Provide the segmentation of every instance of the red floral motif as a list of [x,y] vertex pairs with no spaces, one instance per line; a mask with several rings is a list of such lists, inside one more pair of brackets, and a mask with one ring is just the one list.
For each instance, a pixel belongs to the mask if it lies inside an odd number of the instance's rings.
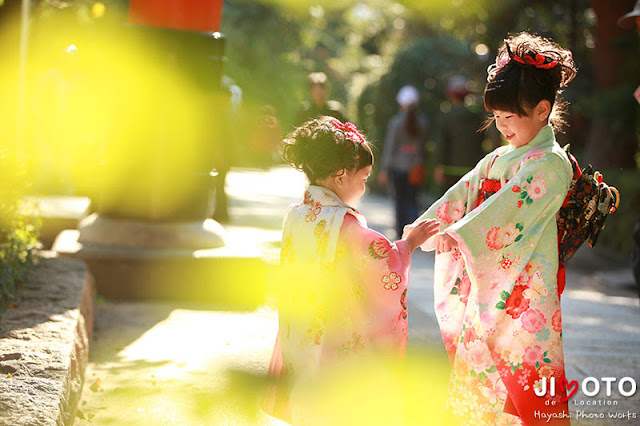
[[376,259],[383,259],[388,258],[392,248],[390,242],[386,238],[378,238],[371,242],[368,249],[370,256]]
[[522,314],[521,321],[524,329],[530,333],[534,334],[540,332],[544,328],[545,322],[545,318],[543,314],[537,309],[530,309]]
[[522,199],[521,201],[520,199],[517,203],[517,207],[520,208],[522,207],[523,203]]
[[519,63],[523,64],[532,65],[537,68],[548,69],[555,67],[559,62],[555,60],[553,60],[543,55],[539,54],[531,55],[525,55],[524,58],[514,55],[510,55],[513,60]]
[[490,250],[494,251],[495,250],[501,250],[504,246],[501,241],[500,236],[500,227],[493,227],[488,233],[486,239],[486,244]]
[[460,251],[459,250],[455,250],[453,253],[452,257],[457,261],[460,260],[461,256],[462,256]]
[[507,258],[503,258],[501,262],[501,267],[504,269],[509,269],[512,265],[513,262],[509,259]]
[[554,375],[554,372],[551,366],[547,365],[542,365],[538,371],[538,373],[541,377],[545,377],[548,379]]
[[561,311],[557,310],[555,314],[553,315],[552,320],[552,324],[554,331],[558,332],[562,332],[562,326]]
[[345,133],[346,138],[350,140],[354,143],[358,143],[361,144],[365,143],[365,139],[359,132],[355,125],[349,122],[343,123],[338,120],[332,120],[331,122],[333,126],[341,130]]
[[392,272],[388,275],[384,275],[381,281],[384,285],[385,289],[394,291],[398,289],[398,284],[400,284],[402,280],[401,276],[395,272]]
[[519,186],[515,185],[512,187],[512,191],[517,193],[518,192],[522,189]]
[[312,204],[309,207],[309,211],[305,219],[306,222],[313,222],[316,220],[322,209],[322,208],[319,202],[318,203]]
[[530,300],[524,296],[524,292],[526,289],[526,287],[522,285],[516,285],[513,290],[511,294],[505,302],[506,307],[505,310],[507,314],[511,315],[512,318],[517,319],[529,308]]

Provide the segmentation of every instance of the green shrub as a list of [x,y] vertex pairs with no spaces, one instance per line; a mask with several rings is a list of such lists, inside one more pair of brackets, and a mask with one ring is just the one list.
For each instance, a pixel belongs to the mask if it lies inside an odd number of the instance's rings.
[[0,313],[15,299],[16,285],[25,279],[30,268],[37,260],[37,255],[35,250],[37,246],[37,229],[34,217],[27,213],[27,206],[23,200],[28,184],[25,161],[9,149],[0,147]]
[[618,260],[622,263],[628,262],[632,245],[632,232],[635,225],[640,218],[640,171],[636,170],[611,170],[602,172],[606,183],[617,188],[621,196],[621,201],[618,210],[607,218],[605,225],[597,241],[596,248],[602,255]]

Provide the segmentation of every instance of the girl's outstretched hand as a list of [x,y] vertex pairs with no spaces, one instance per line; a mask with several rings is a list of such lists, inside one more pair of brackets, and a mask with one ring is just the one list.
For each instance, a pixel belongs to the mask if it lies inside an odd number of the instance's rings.
[[459,243],[453,238],[449,235],[443,232],[437,234],[434,238],[433,245],[436,250],[437,254],[445,253],[457,248]]
[[410,246],[412,252],[418,247],[422,245],[427,240],[438,233],[440,223],[434,219],[426,219],[414,225],[406,226],[405,229],[405,236],[404,238]]

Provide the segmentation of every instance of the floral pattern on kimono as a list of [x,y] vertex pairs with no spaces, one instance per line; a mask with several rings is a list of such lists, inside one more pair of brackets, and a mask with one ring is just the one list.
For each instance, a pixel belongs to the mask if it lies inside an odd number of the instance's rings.
[[[449,406],[467,424],[534,424],[540,421],[540,413],[553,413],[555,420],[568,425],[568,408],[559,395],[538,397],[533,389],[541,385],[541,378],[556,377],[556,383],[564,377],[560,297],[557,287],[558,254],[556,216],[568,190],[571,178],[571,167],[566,156],[556,141],[551,126],[542,129],[531,142],[522,147],[503,146],[487,156],[427,210],[417,221],[427,218],[438,218],[442,230],[458,241],[458,250],[436,255],[435,270],[435,309],[452,369],[449,393]],[[481,191],[483,178],[502,181],[501,190],[483,201]],[[431,238],[423,246],[424,251],[433,249]]]
[[409,245],[403,240],[392,243],[379,233],[367,228],[365,218],[353,208],[345,204],[332,192],[322,187],[312,185],[307,190],[302,204],[291,207],[285,219],[281,257],[281,287],[278,294],[279,330],[269,374],[277,378],[275,386],[267,392],[263,406],[268,413],[288,421],[304,422],[304,401],[297,396],[320,374],[323,367],[379,351],[401,355],[405,352],[407,337],[407,311],[406,298],[411,251]]

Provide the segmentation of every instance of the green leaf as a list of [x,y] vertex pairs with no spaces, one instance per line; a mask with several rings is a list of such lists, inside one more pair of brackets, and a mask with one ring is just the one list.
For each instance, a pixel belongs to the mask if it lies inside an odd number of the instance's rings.
[[546,363],[551,363],[551,360],[547,358],[545,358],[542,360]]
[[486,371],[489,373],[493,373],[497,371],[497,367],[494,365],[492,365],[491,368],[487,369]]
[[527,198],[525,201],[525,202],[527,205],[531,205],[533,202],[534,201],[530,198]]
[[510,294],[506,291],[502,291],[500,295],[502,300],[506,300],[505,301],[509,298]]
[[539,369],[540,366],[538,360],[536,363],[536,369]]
[[523,237],[523,234],[520,234],[516,237],[515,242],[516,242],[520,241]]
[[451,290],[451,293],[449,294],[456,295],[458,294],[458,289],[459,288],[455,287]]
[[527,197],[527,192],[523,190],[520,194],[520,198],[524,199],[525,198]]
[[533,176],[531,176],[527,178],[527,182],[530,183],[532,182],[533,178]]
[[476,372],[473,370],[471,370],[470,375],[472,378],[476,377]]
[[516,366],[518,365],[514,365],[513,367],[512,365],[511,372],[514,373],[515,373],[518,367]]
[[499,302],[494,306],[498,309],[505,309],[506,307],[506,306],[505,302],[501,301]]
[[522,223],[518,223],[514,226],[519,230],[522,231],[523,229],[524,228]]
[[486,374],[483,372],[479,374],[478,377],[484,385],[485,381],[486,383],[487,378]]
[[461,278],[458,277],[456,280],[454,285],[456,286],[461,282]]

